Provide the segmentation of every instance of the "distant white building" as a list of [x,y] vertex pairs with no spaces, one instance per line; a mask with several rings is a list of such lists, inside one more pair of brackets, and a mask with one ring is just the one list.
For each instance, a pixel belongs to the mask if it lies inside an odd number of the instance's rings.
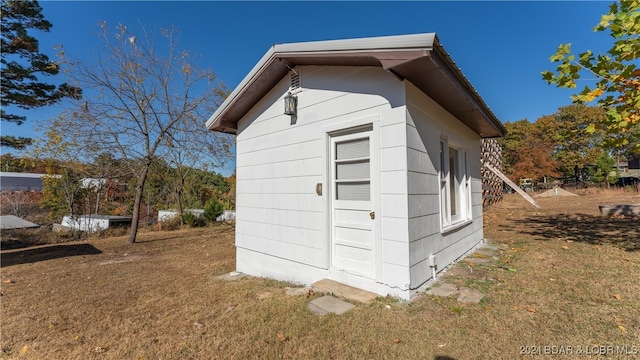
[[[178,211],[173,209],[171,210],[158,210],[158,222],[168,221],[174,218],[178,215]],[[235,211],[231,210],[224,210],[223,213],[216,218],[217,222],[231,221],[235,221]],[[193,214],[200,218],[204,217],[204,209],[188,209],[183,212],[188,212]]]
[[222,222],[235,221],[236,217],[236,214],[234,210],[224,210],[222,214],[219,215],[216,219],[217,222]]
[[[168,210],[159,210],[158,213],[158,221],[162,222],[164,221],[168,221],[178,216],[178,210],[172,209]],[[204,209],[185,209],[184,212],[187,213],[191,213],[195,215],[196,217],[200,218],[204,217]]]
[[81,187],[87,189],[99,189],[105,187],[108,183],[109,180],[104,178],[83,178],[79,181],[81,182]]
[[77,216],[67,215],[63,217],[61,225],[76,230],[90,232],[94,232],[107,229],[111,227],[120,226],[127,226],[131,224],[132,218],[125,216],[99,215],[79,215]]

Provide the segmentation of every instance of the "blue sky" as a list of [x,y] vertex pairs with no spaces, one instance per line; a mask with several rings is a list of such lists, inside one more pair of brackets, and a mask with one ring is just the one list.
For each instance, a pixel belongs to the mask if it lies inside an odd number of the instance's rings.
[[[560,107],[570,104],[571,91],[556,88],[541,80],[540,72],[552,68],[548,59],[560,43],[571,43],[575,53],[590,49],[601,54],[611,47],[611,38],[605,33],[596,33],[591,30],[608,10],[609,1],[533,1],[482,1],[340,2],[336,1],[304,2],[133,1],[41,1],[44,17],[54,25],[49,33],[32,33],[39,39],[41,51],[55,59],[54,45],[64,45],[66,53],[82,58],[99,45],[97,37],[98,23],[104,20],[113,27],[120,23],[137,32],[142,25],[149,29],[174,26],[181,31],[180,45],[202,55],[201,67],[211,68],[230,89],[234,88],[273,44],[305,41],[436,32],[447,51],[499,119],[504,122],[525,119],[533,121],[542,116],[554,113]],[[37,137],[38,133],[34,126],[37,119],[44,120],[53,117],[61,110],[53,108],[27,111],[28,121],[20,127],[2,123],[2,132],[11,135]],[[58,79],[42,78],[51,82],[62,82],[63,78]]]

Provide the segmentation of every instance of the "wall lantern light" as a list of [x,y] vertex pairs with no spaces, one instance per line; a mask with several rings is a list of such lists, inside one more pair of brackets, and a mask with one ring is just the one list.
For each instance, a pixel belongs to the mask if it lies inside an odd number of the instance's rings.
[[294,116],[298,115],[297,114],[297,97],[293,95],[289,92],[284,98],[284,114]]

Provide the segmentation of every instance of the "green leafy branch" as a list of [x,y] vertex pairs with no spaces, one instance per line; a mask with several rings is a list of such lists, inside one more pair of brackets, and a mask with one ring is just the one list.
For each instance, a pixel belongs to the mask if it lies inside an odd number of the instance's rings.
[[637,132],[640,125],[640,72],[635,63],[640,56],[640,1],[623,1],[611,3],[609,13],[602,16],[600,23],[593,28],[594,31],[600,32],[608,29],[614,40],[612,48],[605,54],[595,55],[590,49],[577,55],[571,54],[571,44],[561,44],[549,60],[558,64],[555,71],[542,71],[542,78],[550,84],[563,88],[573,89],[577,87],[576,81],[580,79],[582,70],[594,75],[599,79],[593,88],[587,85],[577,94],[572,95],[572,101],[577,104],[588,103],[597,100],[598,104],[606,109],[607,118],[588,125],[585,130],[589,133],[602,130],[611,135],[604,140],[616,148],[632,147],[640,152],[640,143],[630,143],[628,134]]

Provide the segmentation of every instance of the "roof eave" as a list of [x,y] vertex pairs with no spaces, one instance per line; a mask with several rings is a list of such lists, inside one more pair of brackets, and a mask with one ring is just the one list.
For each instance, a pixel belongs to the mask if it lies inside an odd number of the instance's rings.
[[[280,44],[273,45],[218,108],[206,122],[207,129],[231,133],[236,133],[237,126],[228,126],[240,120],[229,113],[234,107],[242,109],[237,113],[246,113],[259,99],[254,99],[259,94],[266,95],[265,88],[269,89],[284,77],[289,67],[293,67],[298,64],[280,62],[276,59],[286,59],[288,55],[292,55],[328,53],[335,57],[341,52],[350,52],[357,51],[366,53],[380,49],[414,48],[420,46],[431,46],[436,38],[435,33],[418,34],[365,38],[347,39]],[[247,96],[247,92],[260,83],[259,89],[254,89],[256,96],[245,99],[247,105],[238,104],[238,99]],[[280,71],[267,71],[272,67],[278,67]],[[271,74],[276,76],[269,77],[265,76]],[[283,72],[283,65],[287,70]]]
[[207,127],[211,130],[235,134],[237,130],[237,122],[288,73],[289,69],[299,65],[372,66],[380,66],[401,78],[407,79],[482,137],[499,137],[505,135],[506,130],[459,69],[440,45],[435,34],[419,34],[396,37],[389,37],[366,39],[355,39],[276,45],[272,47],[208,120]]

